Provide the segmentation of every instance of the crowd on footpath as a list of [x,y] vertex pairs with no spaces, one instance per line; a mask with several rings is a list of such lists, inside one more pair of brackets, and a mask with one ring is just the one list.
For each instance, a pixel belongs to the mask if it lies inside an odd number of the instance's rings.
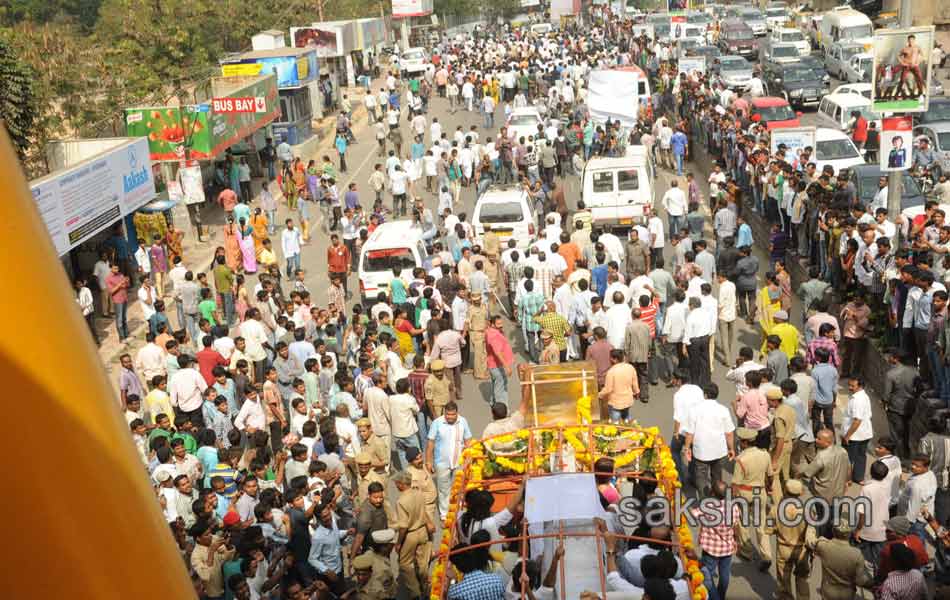
[[[942,211],[929,202],[922,218],[892,223],[876,206],[868,216],[848,181],[815,169],[807,149],[797,157],[769,151],[768,130],[748,119],[748,100],[724,90],[714,77],[678,74],[674,48],[633,35],[629,23],[613,20],[585,31],[570,28],[543,37],[499,30],[439,43],[426,74],[404,80],[390,73],[380,93],[365,96],[380,159],[368,181],[337,188],[352,134],[348,99],[342,103],[333,158],[304,164],[281,145],[266,153],[269,182],[256,202],[231,184],[218,195],[228,220],[211,264],[194,264],[169,240],[140,241],[140,252],[95,264],[103,313],[126,314],[133,277],[148,328],[145,347],[120,359],[120,407],[200,598],[418,598],[427,596],[433,536],[442,526],[461,453],[472,439],[521,429],[520,393],[509,394],[513,369],[583,359],[596,363],[602,419],[627,423],[661,384],[673,389],[671,447],[684,489],[728,513],[727,497],[758,498],[759,521],[700,525],[698,546],[709,598],[726,598],[734,557],[774,576],[776,598],[810,598],[810,571],[821,570],[820,598],[851,599],[867,588],[878,598],[916,600],[950,578],[950,436],[947,426],[946,303],[944,261],[950,242]],[[491,492],[472,490],[456,525],[455,577],[446,595],[458,600],[552,599],[563,547],[546,556],[532,545],[524,562],[520,542],[483,545],[521,532],[522,493],[495,514]],[[566,199],[564,182],[592,156],[613,156],[639,143],[673,179],[645,221],[624,233],[597,225],[582,201]],[[671,526],[623,530],[612,517],[602,527],[607,588],[657,600],[690,598],[682,564],[669,550]],[[365,308],[347,289],[362,246],[380,223],[410,217],[431,250],[430,259],[406,278],[396,269],[387,289]],[[538,235],[525,250],[487,227],[479,240],[461,205],[461,197],[510,180],[521,183],[538,209]],[[643,65],[656,92],[641,108],[639,124],[629,129],[588,119],[585,78],[589,70],[619,64]],[[854,515],[835,515],[823,525],[790,524],[802,505],[782,500],[815,497],[831,502],[844,495],[864,499]],[[494,132],[494,113],[530,104],[560,119],[552,132],[546,120],[535,135],[514,139],[503,125]],[[864,357],[871,335],[884,334],[890,366],[880,408],[865,391]],[[476,437],[462,413],[480,399],[463,397],[463,380],[489,381],[492,422]],[[301,264],[301,249],[316,236],[329,236],[326,289],[308,290],[306,275],[325,267]],[[432,103],[482,115],[482,126],[448,133],[429,112]],[[609,515],[616,515],[628,475],[618,469],[615,477],[597,476],[599,496]],[[752,211],[771,223],[766,264],[758,258],[747,217]],[[717,160],[702,189],[686,163],[702,152]],[[736,347],[741,318],[760,335],[761,345]],[[793,290],[788,260],[808,261],[809,278]],[[95,310],[91,291],[79,278],[76,299],[86,316]],[[633,494],[645,500],[658,492],[647,478],[633,481]],[[918,436],[912,419],[922,402],[932,407]],[[883,408],[889,431],[875,431],[872,420]],[[711,381],[715,369],[724,371],[729,390]],[[413,138],[403,143],[403,115]],[[519,330],[517,350],[506,331]],[[615,471],[606,458],[597,473]],[[119,338],[130,335],[117,316]]]

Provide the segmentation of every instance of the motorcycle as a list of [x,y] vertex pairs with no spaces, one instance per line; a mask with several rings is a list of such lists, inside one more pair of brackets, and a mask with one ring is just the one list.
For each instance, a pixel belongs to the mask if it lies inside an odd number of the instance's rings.
[[932,194],[937,181],[937,175],[933,166],[929,166],[927,167],[917,167],[913,173],[922,193],[926,197]]

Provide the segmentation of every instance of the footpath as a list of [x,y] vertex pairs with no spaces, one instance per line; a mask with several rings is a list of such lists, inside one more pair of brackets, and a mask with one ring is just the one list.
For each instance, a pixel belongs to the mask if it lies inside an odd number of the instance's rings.
[[[119,357],[127,353],[134,358],[138,350],[145,345],[147,327],[137,295],[138,285],[129,290],[128,322],[130,335],[127,344],[119,340],[113,318],[97,317],[95,325],[100,342],[98,353],[111,383],[117,390],[118,380]],[[186,267],[196,272],[208,271],[216,248],[223,243],[221,228],[225,222],[225,216],[216,198],[208,198],[202,208],[203,240],[199,241],[195,230],[188,225],[183,241],[183,254]],[[320,142],[311,146],[312,150],[309,154],[299,156],[303,161],[318,160],[327,152],[332,150],[336,127],[336,114],[331,114],[313,121],[313,129]],[[368,115],[363,103],[366,87],[349,87],[342,90],[352,102],[353,112],[351,126],[354,130],[368,124]],[[171,296],[171,285],[167,281],[164,299],[167,308],[166,313],[175,329],[180,328]],[[256,176],[252,181],[252,208],[258,206],[264,178]],[[288,210],[276,188],[279,220],[283,219]],[[377,89],[382,84],[381,80],[374,80],[370,86],[370,90]]]

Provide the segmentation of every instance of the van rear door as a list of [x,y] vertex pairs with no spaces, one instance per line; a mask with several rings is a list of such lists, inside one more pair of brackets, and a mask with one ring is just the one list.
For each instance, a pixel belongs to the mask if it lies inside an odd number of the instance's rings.
[[393,277],[393,267],[399,267],[402,277],[411,280],[413,267],[421,266],[421,257],[417,256],[418,251],[408,247],[399,247],[395,248],[387,248],[369,249],[362,253],[359,272],[361,288],[364,297],[373,298],[381,291],[389,295],[389,284]]
[[648,189],[646,180],[644,180],[645,170],[640,167],[634,166],[616,171],[617,199],[616,211],[619,225],[632,225],[641,220],[646,216],[650,201],[649,196],[644,192]]
[[612,169],[598,169],[589,171],[586,179],[584,198],[585,205],[590,209],[593,223],[615,223],[618,218],[617,206],[618,202],[618,194],[616,182],[616,171]]

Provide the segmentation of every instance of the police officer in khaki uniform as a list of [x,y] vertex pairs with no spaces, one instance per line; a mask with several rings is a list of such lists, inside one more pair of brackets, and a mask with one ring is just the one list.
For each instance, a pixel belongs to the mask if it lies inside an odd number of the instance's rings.
[[406,585],[410,598],[417,598],[422,595],[426,572],[431,554],[430,536],[435,530],[435,525],[429,518],[422,493],[411,487],[412,475],[403,470],[392,477],[399,494],[396,504],[396,519],[397,539],[395,548],[398,555],[400,575]]
[[430,368],[431,372],[424,384],[424,391],[426,403],[429,409],[431,418],[433,420],[443,415],[445,405],[453,399],[455,391],[451,378],[447,377],[445,373],[445,362],[439,358],[431,362]]
[[396,539],[396,531],[390,528],[374,531],[371,535],[371,550],[365,554],[372,558],[373,574],[367,586],[368,590],[376,598],[387,600],[392,600],[396,598],[398,590],[397,583],[392,566],[391,557],[393,546]]
[[357,467],[357,474],[358,478],[354,503],[357,506],[361,505],[368,497],[368,488],[371,483],[378,482],[386,489],[388,483],[385,474],[381,474],[374,468],[374,464],[382,465],[382,462],[375,458],[368,452],[364,450],[358,454],[355,460]]
[[411,476],[411,487],[418,490],[422,493],[429,519],[433,523],[438,523],[437,503],[438,497],[437,489],[431,474],[425,467],[423,454],[419,449],[410,447],[406,451],[406,456],[409,463],[407,471]]
[[[805,546],[807,523],[801,516],[804,510],[803,505],[791,501],[780,506],[781,515],[776,520],[774,529],[777,541],[776,560],[777,593],[776,600],[810,600],[809,574],[810,570],[810,555]],[[804,486],[800,480],[790,478],[786,483],[786,497],[799,498],[803,492]]]
[[738,529],[738,555],[751,562],[752,546],[757,550],[762,562],[760,569],[765,572],[771,564],[772,555],[770,538],[766,532],[768,509],[768,486],[773,476],[772,464],[769,453],[754,444],[759,432],[740,426],[735,433],[739,440],[741,451],[736,457],[732,480],[733,493],[748,502],[750,509],[749,518],[758,524],[754,527],[757,537],[754,543],[752,539],[752,528],[740,521]]
[[357,600],[388,600],[393,597],[388,597],[380,595],[369,585],[373,580],[374,570],[374,562],[372,552],[367,552],[356,557],[352,562],[356,585],[353,597]]
[[498,259],[500,252],[500,241],[496,232],[495,233],[490,225],[485,225],[482,241],[482,249],[486,257],[490,259],[493,258]]
[[383,462],[388,471],[390,463],[390,452],[388,443],[373,432],[372,425],[368,418],[364,417],[356,422],[360,439],[360,445],[363,450],[368,452],[372,459],[377,459]]
[[804,543],[822,563],[821,596],[823,600],[852,600],[857,597],[857,587],[865,588],[870,586],[873,580],[866,568],[864,559],[859,549],[850,545],[851,528],[846,519],[841,517],[833,527],[833,539],[818,536],[814,528],[809,526]]
[[771,429],[771,450],[772,468],[778,479],[773,485],[773,501],[777,507],[782,495],[781,490],[785,483],[790,477],[790,471],[791,455],[794,445],[797,415],[794,408],[783,403],[784,396],[780,388],[774,386],[767,391],[767,400],[769,407],[774,413]]
[[470,295],[471,302],[468,309],[463,331],[467,333],[472,355],[474,378],[478,380],[484,380],[489,378],[489,372],[487,364],[486,330],[489,325],[489,315],[488,310],[482,300],[481,294],[475,293]]

